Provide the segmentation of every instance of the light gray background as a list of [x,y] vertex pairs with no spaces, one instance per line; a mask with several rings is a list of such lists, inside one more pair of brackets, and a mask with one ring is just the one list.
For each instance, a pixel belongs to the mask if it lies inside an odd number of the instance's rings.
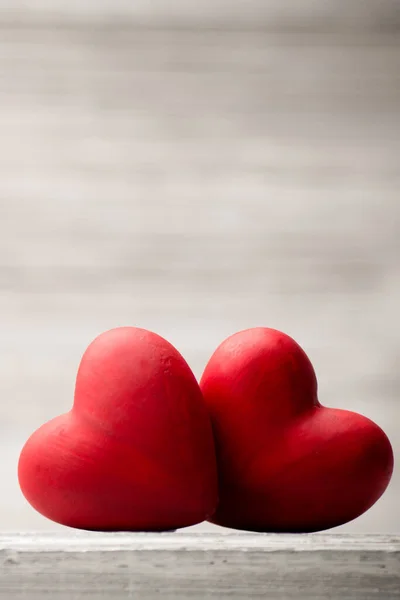
[[[399,453],[399,248],[400,244],[399,157],[400,72],[399,5],[394,1],[295,1],[183,0],[78,2],[1,0],[0,5],[0,321],[0,425],[1,463],[0,526],[1,530],[58,529],[32,510],[20,494],[16,477],[18,454],[27,436],[44,421],[71,407],[76,369],[85,347],[100,332],[118,325],[135,325],[155,330],[179,347],[198,376],[219,341],[242,328],[261,325],[282,329],[297,339],[309,354],[318,372],[321,403],[363,412],[383,427]],[[389,490],[374,508],[343,531],[400,532],[399,478],[396,472]]]

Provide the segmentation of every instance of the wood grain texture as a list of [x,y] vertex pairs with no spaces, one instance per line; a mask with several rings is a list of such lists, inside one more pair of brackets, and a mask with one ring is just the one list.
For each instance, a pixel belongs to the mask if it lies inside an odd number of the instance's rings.
[[169,600],[176,598],[194,599],[207,598],[295,598],[299,600],[335,598],[369,600],[377,599],[398,600],[400,589],[400,536],[337,536],[333,535],[281,536],[242,534],[190,534],[184,533],[162,534],[111,535],[78,533],[55,535],[33,534],[0,536],[0,599],[33,599],[47,597],[72,600],[83,598],[137,598],[154,599],[161,596]]
[[75,0],[2,0],[0,6],[0,16],[5,23],[56,23],[61,24],[69,21],[80,25],[84,23],[118,23],[120,27],[128,24],[149,27],[181,27],[234,29],[255,28],[273,31],[325,32],[360,31],[364,33],[382,31],[391,32],[398,31],[400,23],[399,3],[395,0],[351,0],[347,2],[343,0],[287,0],[284,4],[278,0],[193,0],[137,0],[133,3],[129,0],[87,0],[83,2]]

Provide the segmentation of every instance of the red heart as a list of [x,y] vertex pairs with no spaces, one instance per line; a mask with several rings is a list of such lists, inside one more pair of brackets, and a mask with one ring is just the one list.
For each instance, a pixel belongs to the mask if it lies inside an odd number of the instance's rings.
[[195,524],[204,520],[214,512],[217,502],[217,473],[211,425],[199,387],[189,367],[174,347],[156,334],[140,329],[127,327],[112,330],[101,335],[89,346],[82,359],[77,379],[74,403],[71,411],[45,424],[30,437],[22,451],[19,463],[19,482],[24,495],[35,509],[52,520],[71,527],[93,530],[168,530]]
[[383,431],[373,421],[353,412],[322,407],[318,402],[316,376],[308,357],[293,339],[278,331],[265,328],[257,328],[241,332],[227,339],[216,351],[206,367],[200,385],[211,415],[217,452],[220,504],[212,520],[216,524],[239,529],[278,532],[310,532],[338,526],[359,516],[376,502],[388,486],[393,468],[393,455],[390,443]]

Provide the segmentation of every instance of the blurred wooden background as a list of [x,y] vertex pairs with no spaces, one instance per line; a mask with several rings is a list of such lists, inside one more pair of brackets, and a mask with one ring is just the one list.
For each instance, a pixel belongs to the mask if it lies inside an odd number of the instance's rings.
[[[176,344],[199,376],[210,354],[224,337],[242,328],[261,325],[282,329],[297,339],[314,362],[319,378],[321,403],[360,411],[375,420],[388,432],[397,453],[400,449],[399,360],[400,134],[400,15],[398,2],[350,1],[179,0],[86,2],[1,0],[0,5],[0,285],[0,387],[1,479],[0,516],[2,529],[56,528],[33,512],[20,495],[16,479],[16,464],[21,445],[35,427],[71,406],[76,369],[85,347],[101,331],[127,323],[153,329]],[[399,503],[400,481],[396,473],[389,491],[371,511],[343,529],[350,531],[400,531]]]

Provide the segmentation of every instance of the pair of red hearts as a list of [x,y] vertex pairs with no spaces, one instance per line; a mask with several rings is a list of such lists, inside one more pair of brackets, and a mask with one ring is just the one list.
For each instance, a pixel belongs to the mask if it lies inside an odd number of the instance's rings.
[[190,368],[176,349],[158,335],[141,329],[126,327],[112,330],[99,336],[85,352],[78,372],[74,404],[71,411],[45,424],[30,437],[22,451],[19,463],[19,482],[25,497],[43,515],[64,525],[89,530],[161,531],[193,525],[207,519],[217,524],[239,529],[279,532],[305,532],[327,529],[354,519],[372,506],[385,491],[393,471],[393,456],[390,443],[384,432],[370,420],[352,412],[322,407],[318,402],[316,376],[308,357],[293,339],[276,330],[261,328],[247,330],[228,338],[216,351],[207,365],[199,386]]

